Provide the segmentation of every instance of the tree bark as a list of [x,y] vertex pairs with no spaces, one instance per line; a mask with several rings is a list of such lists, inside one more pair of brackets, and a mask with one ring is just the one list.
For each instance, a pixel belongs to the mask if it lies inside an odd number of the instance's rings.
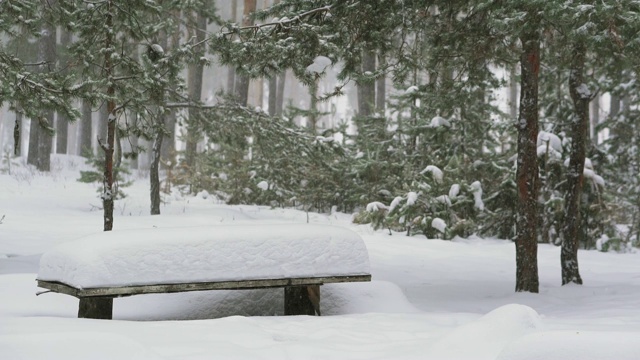
[[92,143],[92,110],[91,103],[87,100],[85,98],[82,102],[82,116],[80,124],[80,132],[78,148],[80,152],[80,155],[84,156],[89,154],[93,152]]
[[530,25],[534,28],[520,37],[523,47],[520,61],[521,67],[521,86],[520,107],[517,128],[518,136],[517,165],[516,178],[518,190],[518,206],[516,224],[516,291],[537,293],[539,289],[539,284],[537,258],[537,216],[538,170],[536,146],[538,131],[538,84],[540,64],[540,41],[536,26]]
[[[228,66],[227,81],[227,89],[226,89],[228,94],[235,94],[235,72],[234,68],[230,66],[229,68]],[[231,5],[231,21],[236,23],[237,19],[237,13],[238,1],[236,0],[232,0]]]
[[[195,158],[197,150],[197,143],[200,138],[198,125],[199,111],[197,108],[191,107],[188,110],[187,132],[185,162],[190,170],[195,170]],[[188,88],[190,99],[196,102],[200,102],[202,94],[204,65],[200,62],[189,65],[188,72]],[[195,30],[196,42],[204,41],[206,32],[206,18],[201,14],[196,14],[196,28]],[[200,48],[198,58],[204,55],[204,49]]]
[[[54,120],[54,112],[46,109],[38,119],[31,119],[29,143],[29,152],[27,160],[29,164],[35,165],[38,170],[43,171],[50,171],[50,158],[53,142],[52,136]],[[44,21],[42,27],[41,36],[38,41],[38,61],[44,65],[40,66],[40,72],[46,72],[50,71],[55,67],[57,58],[56,51],[56,27],[49,21]]]
[[[69,119],[63,112],[58,112],[56,122],[56,154],[68,154],[68,135]],[[70,32],[63,29],[61,33],[61,45],[65,52],[68,47],[71,43],[72,35]],[[66,54],[64,54],[61,59],[62,72],[66,74],[66,70],[69,65],[70,60]]]
[[584,82],[584,75],[586,52],[586,45],[580,41],[573,46],[573,56],[569,81],[570,95],[572,99],[575,113],[570,130],[572,144],[567,179],[567,192],[564,211],[564,224],[561,232],[562,236],[561,257],[562,281],[563,285],[570,283],[583,284],[579,273],[578,260],[579,231],[580,219],[580,202],[583,186],[584,177],[583,173],[586,154],[586,144],[589,125],[589,103],[592,97]]
[[[160,190],[159,167],[161,155],[161,151],[164,133],[161,129],[158,129],[154,138],[152,148],[152,155],[150,167],[150,190],[151,210],[150,208],[151,215],[160,215],[160,205],[161,201],[160,196]],[[159,123],[163,122],[163,118],[162,114],[158,114],[158,121]]]
[[274,116],[276,115],[277,88],[277,81],[278,77],[277,75],[273,75],[269,80],[269,85],[268,90],[269,88],[268,99],[268,111],[269,115]]
[[[381,115],[384,115],[386,106],[386,76],[382,76],[376,80],[376,110],[380,112]],[[378,53],[378,67],[381,67],[384,63],[384,55]]]
[[[246,106],[248,102],[249,88],[250,79],[246,75],[236,74],[235,79],[235,95],[239,104]],[[253,24],[253,22],[250,17],[251,13],[255,12],[256,8],[256,0],[244,0],[243,18],[242,22],[243,26],[249,26]]]
[[[357,84],[358,88],[358,111],[360,116],[367,116],[373,113],[376,101],[375,92],[375,82],[361,82]],[[365,51],[362,60],[362,73],[364,74],[368,72],[373,73],[375,70],[375,54],[371,51]]]
[[283,112],[284,104],[284,97],[286,78],[286,71],[284,71],[277,76],[278,81],[276,93],[276,97],[275,114],[277,116],[282,116]]
[[309,128],[311,132],[314,136],[317,132],[317,120],[318,122],[317,113],[317,97],[318,85],[319,79],[315,79],[313,83],[309,86],[310,97],[310,101]]
[[115,53],[115,44],[113,22],[114,7],[113,0],[107,0],[106,5],[107,9],[105,17],[105,42],[104,47],[105,51],[104,70],[104,75],[107,81],[107,85],[106,94],[108,99],[106,108],[108,116],[107,121],[107,144],[101,144],[105,157],[104,169],[103,192],[102,196],[103,204],[103,209],[104,231],[111,231],[113,227],[113,218],[114,202],[116,195],[114,191],[114,170],[113,166],[114,158],[115,133],[116,123],[116,104],[114,99],[115,89],[114,70],[112,60]]
[[18,108],[15,113],[15,122],[13,135],[14,139],[14,156],[20,156],[21,154],[21,150],[22,128],[22,123],[23,117],[22,113]]

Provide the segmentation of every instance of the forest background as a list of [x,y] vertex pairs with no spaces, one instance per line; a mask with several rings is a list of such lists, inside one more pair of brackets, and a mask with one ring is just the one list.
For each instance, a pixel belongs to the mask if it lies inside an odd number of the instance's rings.
[[6,172],[19,155],[41,171],[50,171],[50,153],[84,154],[97,170],[83,173],[81,181],[101,181],[105,231],[113,228],[113,202],[126,193],[126,171],[150,171],[151,214],[160,214],[162,191],[176,185],[191,193],[206,190],[232,204],[259,204],[321,212],[355,212],[354,222],[371,223],[376,227],[445,239],[476,234],[516,241],[516,291],[538,292],[536,245],[542,241],[562,246],[562,283],[581,283],[577,258],[577,248],[628,251],[637,246],[640,229],[640,149],[638,145],[638,71],[640,67],[640,2],[631,0],[562,2],[550,1],[396,1],[206,1],[4,1],[0,1],[0,101],[5,106],[0,123],[0,147]]

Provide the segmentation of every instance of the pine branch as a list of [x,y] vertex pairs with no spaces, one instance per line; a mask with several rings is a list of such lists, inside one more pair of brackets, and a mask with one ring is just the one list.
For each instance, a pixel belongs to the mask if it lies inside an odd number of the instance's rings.
[[301,22],[303,18],[317,13],[330,11],[333,5],[327,5],[322,7],[310,10],[298,15],[290,19],[288,19],[259,24],[252,25],[234,28],[231,30],[225,31],[220,34],[225,35],[231,35],[243,31],[252,29],[256,31],[264,27],[274,26],[284,28],[293,24],[297,22]]

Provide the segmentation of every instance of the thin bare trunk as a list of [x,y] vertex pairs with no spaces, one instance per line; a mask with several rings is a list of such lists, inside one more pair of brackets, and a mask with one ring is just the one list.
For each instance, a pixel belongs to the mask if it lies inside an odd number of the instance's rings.
[[101,144],[105,157],[102,201],[103,199],[103,209],[104,231],[111,231],[113,227],[113,218],[114,202],[116,195],[114,187],[114,158],[116,118],[115,88],[114,71],[112,60],[115,54],[113,21],[114,5],[112,0],[107,0],[106,5],[107,8],[105,16],[105,38],[104,49],[106,49],[104,59],[104,74],[108,85],[106,90],[106,94],[108,99],[106,104],[107,118],[106,126],[107,128],[107,142]]
[[284,103],[284,97],[286,78],[286,71],[284,71],[277,76],[278,82],[276,92],[275,115],[280,117],[283,113]]
[[523,49],[520,60],[521,68],[521,85],[520,108],[518,122],[516,127],[518,134],[517,167],[516,176],[518,191],[518,206],[516,224],[516,291],[537,293],[539,289],[539,283],[537,259],[537,216],[538,170],[536,146],[538,131],[538,84],[540,64],[540,40],[534,25],[530,25],[535,28],[521,37]]
[[92,110],[90,102],[85,99],[82,102],[82,116],[80,124],[79,150],[81,155],[86,155],[93,152],[92,147]]
[[[160,193],[159,166],[161,155],[161,151],[164,134],[160,129],[156,134],[153,143],[151,151],[152,153],[150,168],[150,185],[151,215],[160,215],[160,202],[161,204]],[[158,115],[158,121],[162,122],[163,115]]]
[[[52,111],[44,110],[39,118],[32,118],[30,125],[29,143],[27,161],[30,164],[35,165],[38,170],[43,171],[50,171],[50,155],[52,147],[52,130],[54,115]],[[50,71],[55,67],[56,57],[56,28],[49,22],[45,21],[42,26],[41,36],[38,41],[38,62],[45,64],[40,66],[39,71],[44,72]]]
[[[248,102],[249,88],[250,78],[244,75],[236,74],[235,79],[234,92],[238,102],[242,105],[246,106]],[[242,22],[243,26],[248,26],[254,24],[250,17],[250,16],[256,9],[256,0],[244,0],[243,18]]]
[[[195,168],[195,160],[197,149],[197,143],[200,139],[198,122],[199,114],[199,109],[191,107],[188,110],[187,134],[186,145],[186,154],[185,158],[188,168],[193,172]],[[192,101],[199,102],[201,101],[203,82],[203,71],[204,73],[203,63],[198,63],[189,65],[188,72],[188,85],[189,95]],[[196,14],[196,28],[195,32],[196,42],[200,42],[204,40],[206,32],[206,18],[201,14]],[[199,48],[201,57],[204,53],[204,49]]]
[[317,78],[309,88],[310,96],[310,103],[309,125],[310,130],[312,134],[317,134],[317,120],[318,122],[317,115],[317,95],[319,78],[318,80]]
[[[372,114],[373,112],[376,100],[375,93],[375,82],[362,82],[357,84],[358,88],[358,111],[360,116],[367,116]],[[365,51],[363,55],[362,64],[362,74],[374,73],[375,69],[375,54],[371,51]]]
[[22,128],[23,116],[21,111],[18,109],[15,113],[15,122],[13,135],[14,139],[14,155],[16,156],[20,156],[21,154],[21,148]]
[[572,147],[570,157],[567,180],[568,187],[564,213],[564,222],[562,230],[561,262],[562,274],[562,285],[570,283],[583,284],[579,273],[578,260],[578,255],[580,215],[580,201],[583,185],[584,175],[583,175],[586,150],[587,133],[589,126],[589,104],[591,95],[584,82],[584,73],[586,53],[586,45],[580,41],[573,47],[573,57],[569,81],[570,93],[574,105],[575,117],[571,124]]
[[[384,115],[386,106],[386,76],[382,76],[376,80],[376,110],[380,112],[381,115]],[[381,67],[384,63],[384,55],[378,53],[378,67]]]
[[[61,154],[68,154],[68,136],[69,118],[62,112],[58,112],[56,122],[56,153]],[[71,43],[72,36],[71,32],[62,29],[61,36],[61,45],[64,52],[68,48]],[[62,71],[66,73],[66,70],[69,65],[69,60],[66,54],[61,58],[61,63]]]
[[[226,88],[227,93],[232,94],[236,93],[235,92],[235,71],[233,67],[228,67],[227,80],[227,90]],[[232,0],[231,5],[231,21],[233,22],[237,21],[237,15],[238,1],[236,0]]]

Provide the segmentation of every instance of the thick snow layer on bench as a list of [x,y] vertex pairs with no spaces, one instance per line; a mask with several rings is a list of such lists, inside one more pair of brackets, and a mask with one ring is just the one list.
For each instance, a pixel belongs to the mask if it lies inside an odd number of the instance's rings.
[[104,232],[62,244],[43,255],[41,259],[38,280],[57,281],[79,288],[223,281],[357,275],[366,275],[370,273],[368,254],[364,243],[358,234],[340,227],[305,224],[251,225],[203,227],[142,229]]

